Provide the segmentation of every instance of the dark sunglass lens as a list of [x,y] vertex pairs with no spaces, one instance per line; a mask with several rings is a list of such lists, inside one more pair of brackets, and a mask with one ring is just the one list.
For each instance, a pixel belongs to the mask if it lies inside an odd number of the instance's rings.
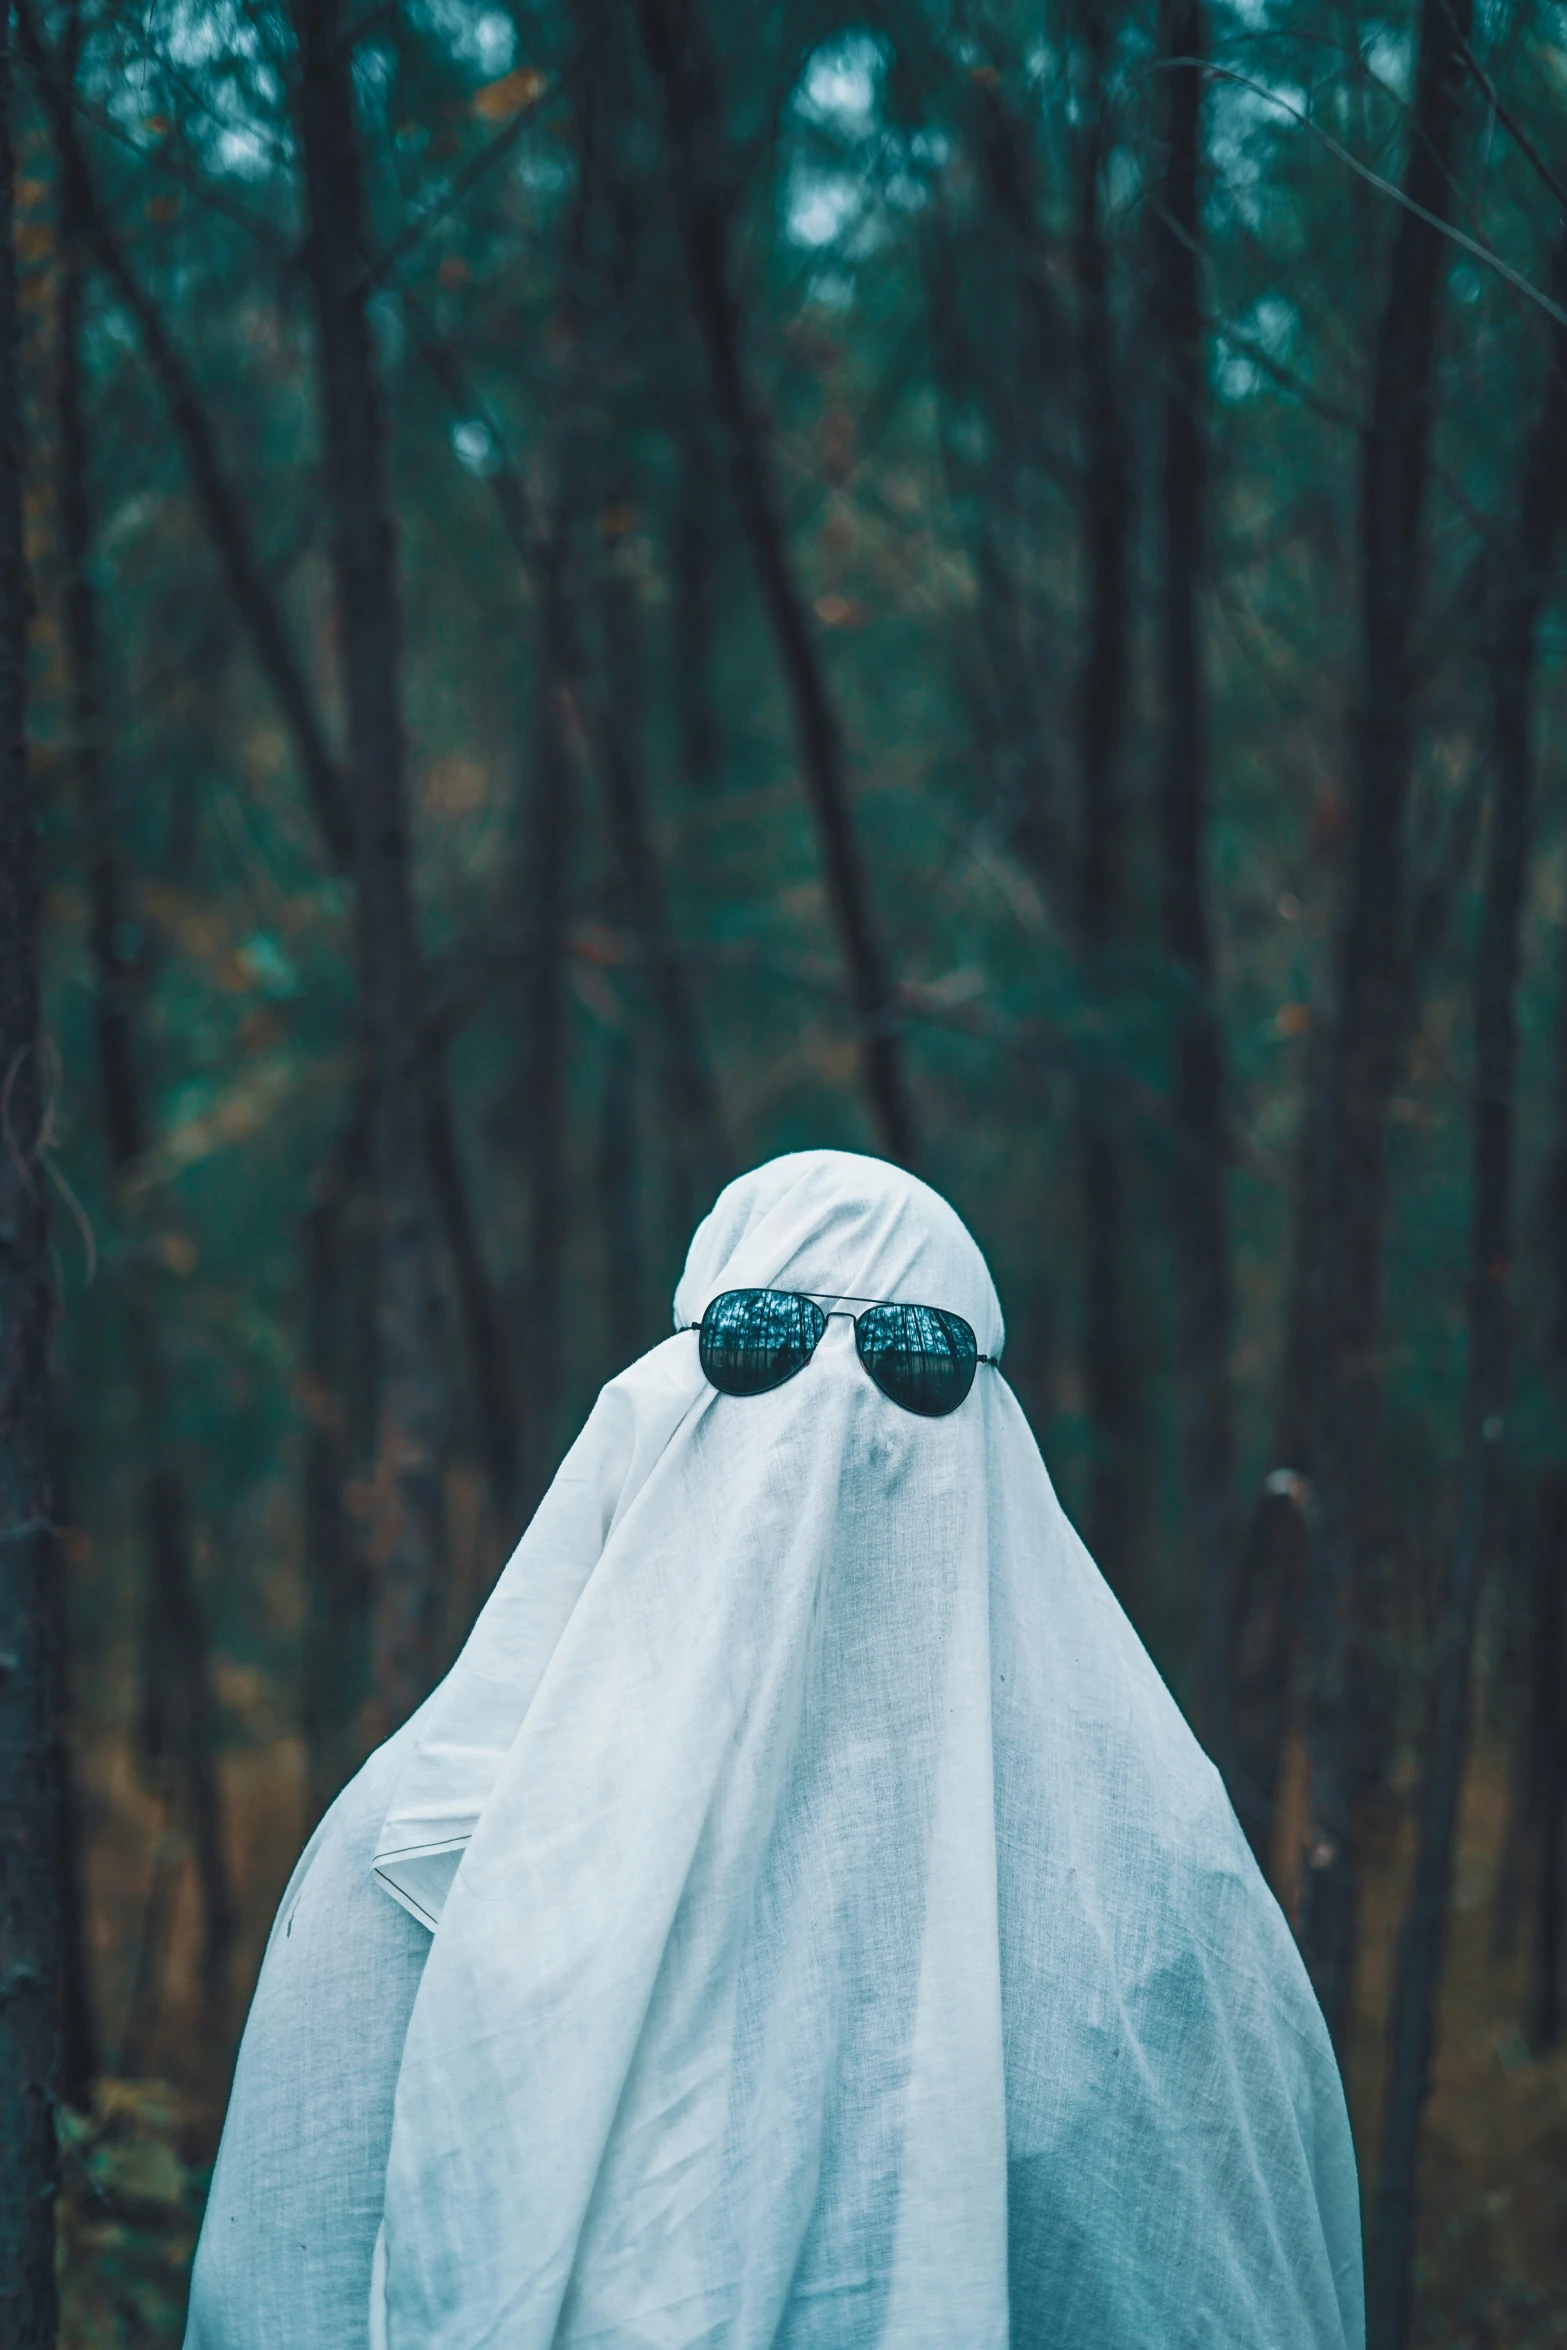
[[957,1408],[968,1395],[975,1376],[978,1349],[974,1331],[963,1318],[940,1309],[910,1305],[887,1305],[873,1308],[859,1316],[856,1332],[857,1347],[865,1369],[890,1400],[912,1413],[929,1417],[944,1416]]
[[720,1294],[707,1308],[700,1327],[699,1350],[703,1371],[713,1386],[725,1394],[738,1397],[756,1396],[782,1385],[805,1367],[824,1333],[826,1317],[809,1299],[769,1290],[748,1290]]

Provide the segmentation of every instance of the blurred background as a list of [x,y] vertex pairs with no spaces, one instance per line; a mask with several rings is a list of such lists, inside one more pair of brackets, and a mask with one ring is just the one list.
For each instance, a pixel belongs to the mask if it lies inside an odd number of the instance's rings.
[[1567,604],[1567,12],[1550,0],[555,0],[16,0],[17,176],[57,1369],[61,1747],[71,1851],[61,2271],[70,2344],[176,2343],[203,2182],[265,1933],[299,1845],[339,1786],[449,1662],[601,1381],[664,1334],[688,1234],[728,1176],[780,1150],[826,1143],[905,1159],[953,1200],[991,1260],[1008,1320],[1007,1369],[1073,1517],[1215,1760],[1302,1944],[1345,2064],[1364,2178],[1378,2347],[1567,2343],[1567,2061],[1561,2046],[1567,1562]]

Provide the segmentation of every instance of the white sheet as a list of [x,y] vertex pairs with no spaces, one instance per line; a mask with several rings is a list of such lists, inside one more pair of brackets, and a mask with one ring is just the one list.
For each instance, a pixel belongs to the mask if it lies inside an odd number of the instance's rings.
[[[1335,2063],[1299,1959],[1213,1773],[1062,1512],[1005,1377],[985,1367],[956,1415],[920,1421],[880,1396],[836,1320],[808,1370],[766,1398],[731,1400],[707,1388],[691,1334],[674,1336],[607,1387],[452,1673],[416,1719],[375,1851],[381,1883],[433,1930],[398,2067],[379,2248],[375,2334],[393,2350],[693,2350],[997,2350],[1006,2343],[1114,2350],[1357,2350],[1363,2336],[1355,2166]],[[767,1285],[953,1307],[999,1355],[1002,1319],[982,1257],[948,1206],[884,1163],[817,1152],[775,1162],[729,1188],[695,1238],[675,1309],[684,1325],[722,1288]],[[347,2341],[322,2330],[197,2336],[202,2350]],[[273,2063],[295,2061],[272,1998]]]
[[371,1869],[376,1841],[418,1718],[371,1758],[330,1810],[298,1862],[278,1911],[242,2043],[193,2275],[187,2350],[367,2350],[373,2250],[382,2212],[394,2097],[409,2015],[430,1945],[428,1934],[385,1898]]

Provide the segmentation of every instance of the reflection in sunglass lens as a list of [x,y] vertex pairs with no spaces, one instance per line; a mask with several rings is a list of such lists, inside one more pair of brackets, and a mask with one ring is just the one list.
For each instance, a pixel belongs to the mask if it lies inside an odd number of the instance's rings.
[[913,1413],[929,1417],[943,1416],[955,1410],[968,1395],[976,1373],[977,1343],[974,1331],[962,1316],[926,1306],[893,1304],[874,1307],[859,1316],[855,1337],[863,1367],[892,1402]]
[[700,1327],[699,1352],[703,1372],[715,1388],[732,1397],[755,1396],[780,1386],[805,1368],[821,1339],[827,1322],[820,1308],[806,1298],[768,1290],[745,1290],[720,1294],[707,1308]]

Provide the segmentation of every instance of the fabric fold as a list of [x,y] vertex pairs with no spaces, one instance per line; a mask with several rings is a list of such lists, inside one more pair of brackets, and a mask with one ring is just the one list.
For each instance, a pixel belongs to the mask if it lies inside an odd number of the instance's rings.
[[374,1868],[382,1886],[427,1928],[438,1923],[453,1877],[549,1662],[613,1524],[662,1457],[676,1429],[710,1391],[684,1348],[657,1349],[604,1389],[455,1664],[421,1712],[417,1738],[377,1841]]

